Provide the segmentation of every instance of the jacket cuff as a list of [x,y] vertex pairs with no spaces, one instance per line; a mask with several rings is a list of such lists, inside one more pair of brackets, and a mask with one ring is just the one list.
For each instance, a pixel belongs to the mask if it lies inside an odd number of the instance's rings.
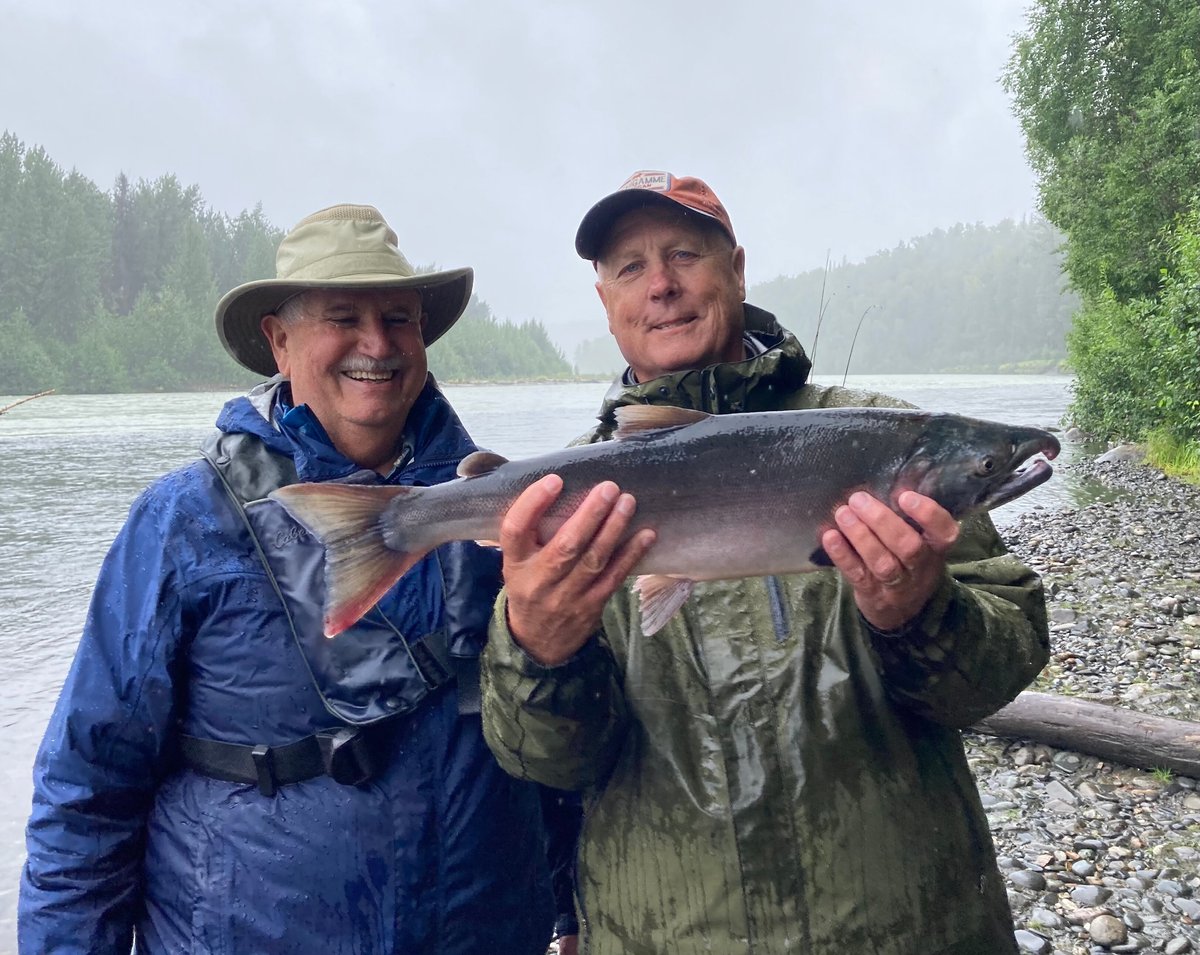
[[946,573],[937,588],[922,609],[911,619],[900,627],[893,629],[884,629],[876,627],[859,612],[859,619],[879,651],[883,652],[886,648],[895,651],[894,643],[902,643],[910,649],[930,644],[943,635],[946,614],[954,595],[955,581]]
[[506,597],[502,594],[499,599],[500,604],[494,617],[493,630],[501,633],[492,633],[492,640],[498,636],[506,640],[510,649],[508,664],[522,676],[534,678],[570,676],[582,666],[587,666],[589,661],[593,659],[603,630],[595,631],[575,654],[561,663],[550,665],[542,664],[527,653],[516,640],[509,626]]

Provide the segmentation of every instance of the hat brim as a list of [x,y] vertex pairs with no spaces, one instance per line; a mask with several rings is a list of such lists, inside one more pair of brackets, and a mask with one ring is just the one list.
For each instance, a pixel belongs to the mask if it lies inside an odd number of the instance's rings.
[[595,263],[599,258],[615,221],[627,212],[653,205],[664,205],[683,213],[699,215],[719,225],[720,221],[702,210],[696,209],[656,190],[626,188],[611,194],[597,202],[585,215],[579,226],[575,240],[577,255]]
[[418,289],[421,293],[424,316],[423,339],[427,348],[454,325],[468,304],[473,284],[473,269],[461,268],[400,278],[394,274],[358,275],[339,280],[296,281],[273,279],[257,280],[238,286],[223,296],[216,308],[215,318],[218,337],[228,353],[242,366],[267,377],[277,374],[278,369],[267,340],[261,329],[262,316],[273,312],[294,295],[312,289]]

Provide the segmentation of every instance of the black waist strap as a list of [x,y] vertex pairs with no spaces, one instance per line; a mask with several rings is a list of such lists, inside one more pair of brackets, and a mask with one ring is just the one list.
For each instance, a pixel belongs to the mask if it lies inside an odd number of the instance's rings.
[[324,731],[281,746],[245,745],[202,739],[183,735],[179,737],[179,752],[184,765],[204,775],[232,782],[255,783],[264,795],[273,796],[279,786],[302,781],[326,774],[342,785],[362,785],[372,779],[383,765],[373,727],[350,727],[346,726]]

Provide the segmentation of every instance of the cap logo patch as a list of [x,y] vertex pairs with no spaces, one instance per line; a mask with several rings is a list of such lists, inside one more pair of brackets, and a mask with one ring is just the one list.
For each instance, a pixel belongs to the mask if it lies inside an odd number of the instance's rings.
[[636,189],[660,192],[669,192],[672,184],[672,175],[666,172],[648,171],[641,171],[632,175],[620,186],[618,191],[628,189]]

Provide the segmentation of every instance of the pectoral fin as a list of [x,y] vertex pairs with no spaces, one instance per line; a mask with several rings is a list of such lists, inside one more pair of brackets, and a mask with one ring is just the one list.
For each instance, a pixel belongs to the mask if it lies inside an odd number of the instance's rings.
[[644,575],[636,578],[633,589],[639,594],[642,620],[642,630],[647,635],[652,635],[662,628],[675,613],[686,601],[692,592],[695,582],[689,578],[672,577],[663,575]]

